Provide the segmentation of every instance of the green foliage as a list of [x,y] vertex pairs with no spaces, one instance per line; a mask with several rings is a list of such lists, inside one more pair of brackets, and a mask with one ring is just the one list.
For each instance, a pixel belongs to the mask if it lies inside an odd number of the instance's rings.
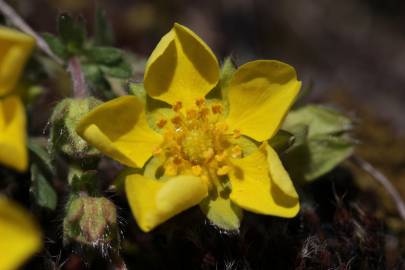
[[49,182],[52,180],[53,172],[53,168],[49,154],[43,147],[36,143],[30,140],[29,147],[30,151],[32,155],[32,163],[30,168],[31,176],[31,184],[30,191],[36,203],[40,206],[51,210],[55,210],[57,203],[57,195],[55,191]]
[[59,16],[58,23],[58,29],[59,37],[48,33],[43,34],[44,38],[53,52],[66,62],[72,57],[76,56],[80,59],[80,63],[88,85],[95,95],[109,99],[115,96],[113,88],[109,81],[109,78],[116,78],[122,80],[126,80],[132,77],[133,72],[132,67],[123,51],[111,46],[113,34],[110,25],[107,21],[104,12],[99,9],[96,11],[95,26],[95,36],[91,38],[86,35],[85,25],[83,19],[79,18],[75,19],[68,14],[63,14]]
[[354,143],[348,134],[352,127],[351,120],[338,112],[329,108],[313,105],[309,105],[296,110],[289,113],[283,125],[283,129],[294,135],[295,141],[293,145],[282,154],[285,165],[293,178],[308,182],[313,181],[328,172],[352,154]]

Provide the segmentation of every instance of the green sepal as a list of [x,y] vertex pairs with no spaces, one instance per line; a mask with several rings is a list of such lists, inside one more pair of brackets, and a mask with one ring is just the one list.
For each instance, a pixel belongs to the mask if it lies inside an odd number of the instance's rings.
[[92,97],[88,98],[80,99],[74,99],[68,98],[61,101],[54,109],[50,121],[51,127],[50,138],[52,154],[53,153],[61,152],[71,158],[85,162],[88,160],[96,159],[100,156],[100,152],[95,148],[91,146],[76,133],[76,127],[81,118],[102,102]]
[[66,206],[66,214],[63,223],[63,235],[64,243],[77,242],[83,245],[90,245],[93,247],[97,246],[118,248],[120,239],[119,237],[117,221],[117,211],[115,205],[111,201],[104,197],[96,197],[85,195],[78,196],[72,196]]
[[98,186],[97,171],[95,170],[83,170],[79,167],[77,166],[71,165],[69,169],[68,179],[71,189],[74,194],[77,194],[83,191],[92,195],[96,195],[100,192],[98,190],[99,184]]
[[130,94],[131,94],[137,97],[137,98],[145,103],[146,103],[147,96],[146,92],[144,88],[144,84],[142,82],[140,83],[130,82],[129,85],[129,90]]

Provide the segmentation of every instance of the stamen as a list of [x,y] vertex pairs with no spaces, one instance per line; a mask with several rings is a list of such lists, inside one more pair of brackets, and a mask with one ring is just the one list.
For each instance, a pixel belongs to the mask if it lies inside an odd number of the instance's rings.
[[201,166],[197,165],[193,165],[191,169],[192,169],[192,173],[196,176],[200,176],[202,174],[202,170]]
[[162,128],[167,124],[167,120],[165,119],[161,119],[157,122],[157,126],[160,128]]
[[214,114],[218,114],[222,113],[223,109],[221,105],[219,104],[215,104],[217,105],[213,105],[211,109]]
[[200,107],[204,104],[205,104],[205,102],[204,98],[200,98],[196,100],[196,104],[199,108]]
[[164,169],[165,169],[165,174],[168,176],[176,176],[177,174],[177,167],[172,164],[168,164]]
[[172,123],[177,126],[181,126],[180,125],[182,121],[181,117],[177,115],[178,116],[173,117],[171,120]]
[[203,152],[203,157],[206,159],[204,160],[209,160],[213,157],[214,153],[214,150],[211,148],[207,149],[207,150]]
[[233,138],[238,139],[240,138],[241,134],[240,130],[239,129],[235,129],[233,132]]
[[219,162],[221,162],[226,158],[226,154],[224,150],[222,153],[215,155],[215,159]]
[[227,165],[225,165],[221,167],[217,170],[217,175],[222,176],[228,174],[230,171],[230,167]]
[[236,146],[232,147],[231,152],[232,152],[231,156],[234,158],[240,158],[242,155],[242,150],[240,146],[238,145],[234,145]]
[[173,111],[178,112],[179,112],[182,107],[182,102],[179,101],[177,102],[173,105]]

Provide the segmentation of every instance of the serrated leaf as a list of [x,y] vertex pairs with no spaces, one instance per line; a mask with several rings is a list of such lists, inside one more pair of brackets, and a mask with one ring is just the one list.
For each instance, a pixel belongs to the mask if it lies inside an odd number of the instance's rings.
[[49,33],[45,33],[41,35],[43,36],[43,37],[49,46],[53,53],[62,58],[66,58],[67,56],[66,48],[60,38]]
[[96,45],[111,45],[113,42],[114,36],[111,24],[107,19],[105,11],[100,8],[97,8],[96,11],[95,18],[95,22],[94,24],[95,28],[94,30],[95,34],[94,41]]
[[80,16],[78,20],[74,20],[69,14],[64,13],[59,16],[58,21],[58,31],[62,41],[65,45],[69,53],[74,54],[80,51],[84,43],[86,34],[84,23],[83,19]]
[[92,47],[86,52],[86,56],[92,61],[98,63],[98,64],[111,65],[118,62],[122,60],[122,51],[116,48],[110,47]]
[[121,61],[119,64],[112,66],[100,66],[104,73],[109,76],[117,78],[126,79],[130,78],[132,75],[132,69],[130,65],[130,64],[125,61]]
[[57,207],[57,195],[55,191],[51,185],[50,185],[45,176],[35,163],[31,165],[31,186],[30,191],[39,206],[47,208],[53,210]]

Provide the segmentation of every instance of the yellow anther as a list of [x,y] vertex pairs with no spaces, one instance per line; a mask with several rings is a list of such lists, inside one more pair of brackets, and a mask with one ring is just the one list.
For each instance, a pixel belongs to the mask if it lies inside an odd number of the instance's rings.
[[231,153],[232,158],[240,158],[242,155],[242,149],[239,145],[235,145],[231,150],[232,154]]
[[178,126],[181,124],[182,120],[180,116],[176,116],[172,118],[171,121],[172,123]]
[[215,159],[219,162],[223,162],[221,161],[225,160],[226,156],[227,156],[225,151],[222,152],[222,153],[215,155]]
[[160,128],[162,128],[167,124],[167,120],[165,119],[161,119],[157,122],[157,126]]
[[196,176],[200,176],[202,174],[202,170],[201,166],[197,165],[193,165],[191,169],[193,174]]
[[215,129],[218,131],[222,131],[222,132],[227,130],[228,129],[228,125],[224,122],[219,122],[215,123]]
[[217,105],[213,105],[211,109],[214,114],[217,114],[222,113],[223,109],[221,105],[219,104],[215,104]]
[[166,165],[164,169],[165,169],[165,174],[168,176],[176,176],[177,174],[177,168],[176,166],[172,164],[167,164],[169,165]]
[[202,108],[200,111],[200,115],[203,119],[204,118],[207,116],[208,116],[209,112],[209,109],[207,108]]
[[181,164],[182,163],[182,159],[178,156],[175,156],[173,160],[173,163],[177,165]]
[[177,102],[173,105],[173,111],[177,112],[180,111],[181,107],[182,109],[182,102],[179,101]]
[[193,109],[189,110],[187,112],[187,118],[189,119],[193,119],[197,118],[197,111]]
[[214,150],[211,148],[207,149],[207,150],[203,152],[203,157],[206,159],[204,160],[208,160],[212,158],[214,154]]
[[200,98],[196,100],[196,104],[199,108],[200,107],[205,104],[205,102],[204,98]]
[[230,167],[227,165],[225,165],[221,167],[217,170],[217,175],[221,176],[224,175],[228,174],[230,171]]
[[237,139],[240,138],[241,134],[240,130],[236,129],[233,131],[233,138]]

